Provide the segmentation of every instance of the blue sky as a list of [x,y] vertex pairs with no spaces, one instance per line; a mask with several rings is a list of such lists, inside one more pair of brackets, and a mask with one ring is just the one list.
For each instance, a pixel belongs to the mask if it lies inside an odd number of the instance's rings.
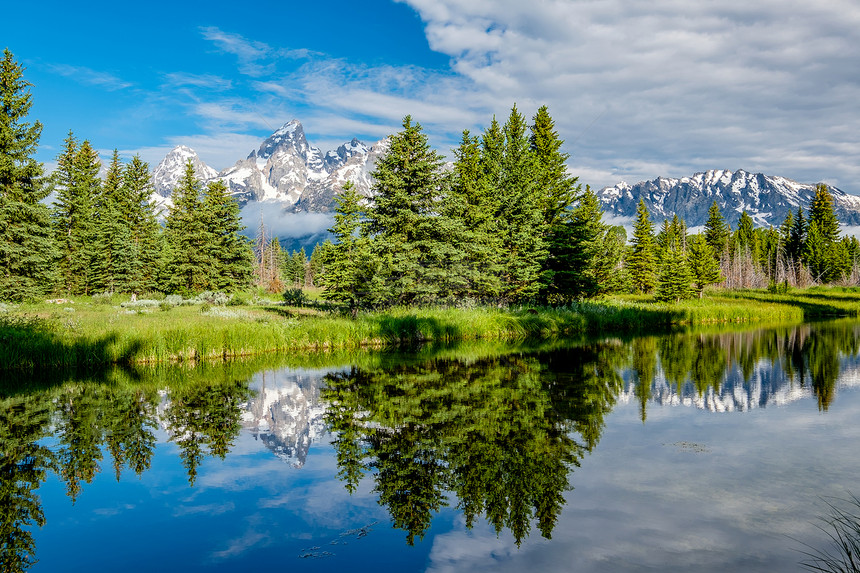
[[564,0],[417,0],[353,2],[335,0],[327,2],[185,3],[41,2],[36,9],[18,2],[6,7],[1,41],[26,67],[35,103],[30,116],[44,123],[39,159],[51,165],[69,129],[105,153],[117,147],[126,158],[137,152],[153,166],[176,144],[190,145],[211,166],[222,170],[258,146],[261,139],[292,118],[301,119],[310,143],[327,151],[355,136],[370,144],[397,130],[403,116],[410,113],[427,130],[432,144],[449,156],[463,129],[481,130],[495,114],[504,119],[514,102],[527,117],[546,103],[566,144],[571,171],[595,187],[667,176],[681,177],[709,169],[743,169],[810,182],[824,181],[860,195],[860,5],[854,0],[719,0],[707,3],[621,0],[582,1]]

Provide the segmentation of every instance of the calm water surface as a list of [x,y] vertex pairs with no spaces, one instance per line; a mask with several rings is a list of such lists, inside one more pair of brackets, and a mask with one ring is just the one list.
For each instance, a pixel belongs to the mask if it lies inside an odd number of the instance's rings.
[[27,392],[6,391],[0,398],[0,499],[3,571],[524,571],[799,571],[805,545],[824,548],[826,537],[815,525],[827,509],[823,500],[860,494],[860,323],[843,321],[768,330],[605,340],[537,348],[481,346],[423,350],[413,354],[369,354],[329,368],[260,368],[247,365],[90,374],[84,379],[41,381]]

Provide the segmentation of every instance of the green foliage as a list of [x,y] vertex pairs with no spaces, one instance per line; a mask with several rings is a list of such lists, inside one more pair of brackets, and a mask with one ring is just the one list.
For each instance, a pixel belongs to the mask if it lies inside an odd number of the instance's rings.
[[59,253],[59,291],[68,294],[89,294],[93,285],[91,272],[95,255],[96,209],[102,186],[98,177],[100,162],[97,153],[86,140],[80,144],[71,131],[65,141],[64,149],[58,158],[58,167],[55,173],[57,196],[52,215],[56,242]]
[[373,174],[375,192],[367,211],[367,234],[372,240],[371,247],[376,269],[375,281],[367,281],[373,291],[370,297],[386,305],[399,304],[414,304],[432,300],[438,293],[438,286],[433,279],[439,263],[441,245],[435,232],[439,198],[446,183],[441,171],[442,160],[438,153],[432,150],[420,125],[407,116],[403,119],[402,130],[391,137],[389,151],[378,160]]
[[653,290],[655,283],[655,270],[657,259],[654,241],[653,228],[647,208],[644,201],[640,199],[630,247],[625,258],[625,263],[628,276],[635,291],[642,293],[648,293]]
[[722,281],[719,265],[712,248],[706,237],[702,235],[693,235],[687,239],[687,261],[692,277],[692,283],[694,284],[696,292],[701,299],[705,287],[710,284],[716,283]]
[[602,222],[602,210],[595,194],[589,187],[568,216],[556,223],[550,238],[550,256],[547,262],[548,273],[551,282],[548,297],[552,299],[567,298],[591,297],[608,292],[618,283],[618,268],[623,251],[626,234],[622,235]]
[[[504,138],[503,152],[499,160],[497,181],[490,181],[496,186],[499,197],[499,210],[497,214],[505,257],[502,263],[502,299],[509,302],[528,301],[538,294],[540,286],[539,280],[547,254],[545,214],[542,208],[544,203],[536,176],[537,166],[527,135],[528,127],[524,118],[514,106],[501,132]],[[487,140],[494,136],[488,134]]]
[[678,238],[670,244],[661,261],[657,286],[654,298],[659,301],[670,302],[677,302],[684,299],[689,298],[693,295],[693,276],[688,263],[686,251]]
[[43,179],[43,166],[34,159],[43,126],[37,121],[31,124],[25,121],[32,104],[29,83],[23,79],[24,68],[15,62],[10,51],[6,49],[0,62],[0,148],[0,301],[18,301],[45,296],[54,281],[54,261],[56,256],[48,209],[40,201],[49,194]]
[[204,191],[202,206],[202,214],[203,224],[208,236],[206,246],[211,267],[209,283],[213,289],[230,291],[247,288],[251,283],[253,254],[248,241],[239,233],[245,228],[241,223],[238,203],[229,195],[226,185],[220,181],[208,183]]
[[715,199],[708,211],[708,218],[705,224],[704,235],[706,241],[711,248],[717,261],[725,253],[728,247],[728,241],[730,229],[725,220]]

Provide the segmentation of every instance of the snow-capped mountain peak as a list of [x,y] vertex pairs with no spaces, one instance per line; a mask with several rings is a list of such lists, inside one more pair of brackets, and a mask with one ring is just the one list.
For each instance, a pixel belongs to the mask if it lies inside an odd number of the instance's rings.
[[[736,171],[721,169],[701,172],[678,179],[661,177],[631,185],[623,183],[600,190],[598,195],[606,214],[622,217],[634,217],[640,198],[644,201],[654,222],[672,218],[676,214],[684,219],[689,227],[701,226],[707,221],[709,207],[716,201],[727,222],[735,226],[745,210],[758,226],[779,226],[790,211],[795,212],[800,205],[806,209],[815,193],[816,184],[803,184],[782,177],[751,173],[741,169]],[[860,224],[860,197],[849,195],[836,188],[830,187],[834,202],[834,210],[841,222],[850,225]]]
[[217,176],[218,172],[204,163],[193,149],[183,145],[179,145],[169,152],[153,171],[152,179],[156,194],[164,198],[169,196],[184,174],[187,163],[191,161],[197,178],[205,181]]

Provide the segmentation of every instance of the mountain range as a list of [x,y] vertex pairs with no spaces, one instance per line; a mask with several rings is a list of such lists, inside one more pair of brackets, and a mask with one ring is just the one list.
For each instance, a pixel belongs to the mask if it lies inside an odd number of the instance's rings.
[[[368,198],[372,192],[372,174],[378,158],[390,148],[388,138],[369,145],[354,138],[331,151],[324,152],[308,143],[301,123],[295,118],[274,132],[243,159],[239,159],[234,165],[219,172],[205,164],[192,149],[184,146],[175,147],[153,171],[154,200],[160,203],[169,202],[170,195],[183,173],[187,162],[191,161],[198,178],[205,182],[219,180],[224,182],[241,207],[256,202],[284,213],[325,213],[335,210],[334,198],[346,181],[352,181],[360,194]],[[710,170],[679,179],[662,177],[632,185],[623,182],[596,192],[609,219],[633,219],[640,199],[646,203],[653,221],[659,222],[677,215],[683,218],[690,228],[704,225],[711,205],[715,200],[726,220],[735,228],[743,210],[750,215],[757,226],[779,226],[790,210],[796,213],[799,206],[807,209],[817,185],[800,183],[782,177],[744,171]],[[830,186],[836,215],[844,225],[860,225],[860,198]]]
[[258,149],[253,150],[243,159],[238,160],[234,165],[219,172],[208,166],[189,147],[179,146],[168,153],[153,172],[153,183],[157,200],[167,199],[181,177],[187,162],[191,161],[198,178],[205,182],[222,180],[242,208],[250,202],[272,203],[289,212],[327,212],[333,210],[335,193],[348,181],[352,181],[359,193],[365,196],[370,196],[372,181],[370,174],[375,168],[376,159],[388,150],[388,140],[384,139],[370,146],[354,138],[335,149],[325,153],[308,143],[301,123],[294,119],[284,125],[262,142]]

